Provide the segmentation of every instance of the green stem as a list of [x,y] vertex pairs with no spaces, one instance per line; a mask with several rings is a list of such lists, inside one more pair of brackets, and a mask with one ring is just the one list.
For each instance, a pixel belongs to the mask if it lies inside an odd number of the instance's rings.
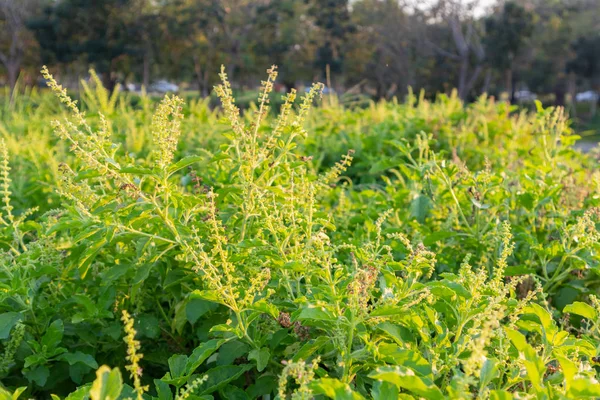
[[352,347],[354,336],[354,331],[356,326],[354,315],[352,311],[351,315],[351,319],[348,331],[348,339],[345,357],[344,361],[343,382],[347,383],[351,383],[350,374],[350,370],[352,363],[352,356],[351,358],[352,351]]
[[243,334],[243,336],[246,340],[253,348],[257,349],[259,348],[256,344],[254,340],[249,336],[247,332],[247,328],[244,322],[243,317],[241,312],[236,310],[233,310],[236,316],[237,321],[238,323],[238,327],[242,330]]
[[459,201],[453,189],[451,181],[449,180],[447,176],[441,168],[435,164],[440,172],[445,184],[446,184],[451,195],[456,205],[460,215],[466,227],[472,235],[474,234],[473,230],[469,223],[469,222],[464,213],[461,206]]
[[121,224],[120,228],[131,233],[133,233],[142,236],[151,238],[156,240],[160,240],[168,243],[175,244],[179,244],[179,243],[170,239],[165,238],[161,236],[150,234],[122,225]]
[[[558,284],[560,284],[561,280],[570,272],[570,268],[567,271],[561,272],[563,266],[568,258],[569,254],[567,253],[562,257],[560,262],[551,278],[548,280],[544,286],[544,292],[549,293],[548,291],[551,287],[552,290]],[[576,249],[573,253],[575,253],[580,249]]]

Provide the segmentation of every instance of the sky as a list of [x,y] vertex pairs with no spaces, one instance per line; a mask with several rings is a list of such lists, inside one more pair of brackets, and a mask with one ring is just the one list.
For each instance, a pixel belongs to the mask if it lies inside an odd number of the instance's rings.
[[[463,3],[468,4],[477,3],[477,6],[475,10],[475,15],[480,16],[484,14],[488,11],[490,7],[499,2],[499,0],[459,0]],[[415,4],[421,5],[427,7],[425,6],[433,4],[438,0],[413,0]]]
[[478,16],[484,14],[490,7],[498,2],[497,0],[480,0],[480,3],[477,11]]

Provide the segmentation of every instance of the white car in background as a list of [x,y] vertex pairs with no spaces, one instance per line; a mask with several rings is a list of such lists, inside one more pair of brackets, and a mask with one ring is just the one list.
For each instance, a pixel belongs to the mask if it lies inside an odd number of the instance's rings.
[[174,92],[178,92],[179,90],[179,86],[173,83],[169,82],[165,80],[160,80],[151,84],[148,89],[149,92],[157,92],[161,93]]
[[600,95],[596,92],[590,90],[590,91],[581,92],[576,94],[575,99],[578,102],[587,102],[598,101]]
[[533,93],[528,90],[520,90],[515,92],[515,99],[519,101],[532,101],[537,99],[537,94]]
[[127,83],[125,86],[126,90],[130,92],[134,92],[136,93],[141,91],[141,85],[132,83]]

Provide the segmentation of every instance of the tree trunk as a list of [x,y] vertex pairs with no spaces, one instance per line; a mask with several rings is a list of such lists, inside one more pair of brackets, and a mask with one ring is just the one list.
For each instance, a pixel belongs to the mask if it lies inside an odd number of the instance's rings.
[[234,75],[236,71],[236,66],[231,62],[227,65],[226,70],[229,81],[232,85],[233,87]]
[[489,68],[486,70],[486,74],[484,80],[484,84],[482,90],[482,94],[488,94],[490,85],[491,83],[491,68]]
[[194,67],[194,71],[195,71],[198,88],[199,94],[203,94],[205,90],[204,86],[204,76],[202,72],[202,68],[201,64],[197,55],[193,56]]
[[12,101],[18,78],[20,74],[20,62],[10,62],[6,64],[8,83],[9,84],[11,101]]
[[209,71],[208,67],[204,69],[203,78],[202,92],[201,92],[203,97],[208,97],[209,95]]
[[144,51],[143,64],[143,76],[142,83],[146,90],[147,90],[150,84],[150,55],[148,51]]
[[466,84],[465,89],[465,93],[464,98],[463,100],[467,99],[469,94],[477,81],[482,70],[482,66],[481,65],[477,65],[474,70],[471,77]]
[[509,69],[510,73],[510,79],[511,77],[510,87],[511,89],[510,94],[510,101],[511,103],[515,103],[516,99],[516,86],[517,78],[512,68]]
[[568,91],[570,95],[570,115],[573,119],[577,117],[576,102],[576,93],[577,91],[576,78],[574,74],[570,74],[569,77],[568,87]]
[[466,91],[468,67],[469,62],[468,57],[462,57],[461,61],[459,77],[458,88],[458,94],[461,100],[465,101],[466,95]]
[[512,85],[512,69],[508,67],[505,71],[505,75],[504,77],[505,81],[504,84],[507,97],[510,102],[514,102],[513,96],[514,90],[513,92]]
[[112,78],[112,74],[109,70],[109,72],[103,72],[101,76],[102,78],[102,83],[105,88],[106,88],[111,94],[114,89],[116,85],[116,80]]
[[565,100],[566,94],[564,88],[565,87],[560,86],[555,88],[554,92],[555,96],[555,106],[564,106],[565,104]]
[[285,90],[289,92],[291,89],[295,89],[296,84],[294,80],[290,79],[289,75],[286,79],[283,79],[282,83],[285,87]]
[[377,79],[376,88],[376,98],[379,99],[383,98],[383,97],[385,93],[385,86],[384,82],[385,82],[383,78],[379,79]]

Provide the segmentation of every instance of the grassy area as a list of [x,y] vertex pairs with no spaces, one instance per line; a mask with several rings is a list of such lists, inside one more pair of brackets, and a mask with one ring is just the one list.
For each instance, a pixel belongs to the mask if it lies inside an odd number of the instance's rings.
[[600,211],[600,179],[598,160],[573,148],[574,139],[565,116],[553,109],[521,110],[484,98],[466,106],[455,96],[440,96],[434,102],[412,96],[405,101],[371,102],[356,108],[329,96],[319,100],[319,86],[300,98],[289,97],[271,112],[263,101],[239,114],[226,81],[216,90],[223,107],[213,108],[208,101],[167,97],[159,103],[148,97],[111,96],[100,85],[86,88],[76,105],[56,86],[57,100],[48,93],[31,92],[0,108],[0,355],[0,398],[163,399],[333,398],[340,399],[597,398],[600,394],[597,354],[600,347]]

